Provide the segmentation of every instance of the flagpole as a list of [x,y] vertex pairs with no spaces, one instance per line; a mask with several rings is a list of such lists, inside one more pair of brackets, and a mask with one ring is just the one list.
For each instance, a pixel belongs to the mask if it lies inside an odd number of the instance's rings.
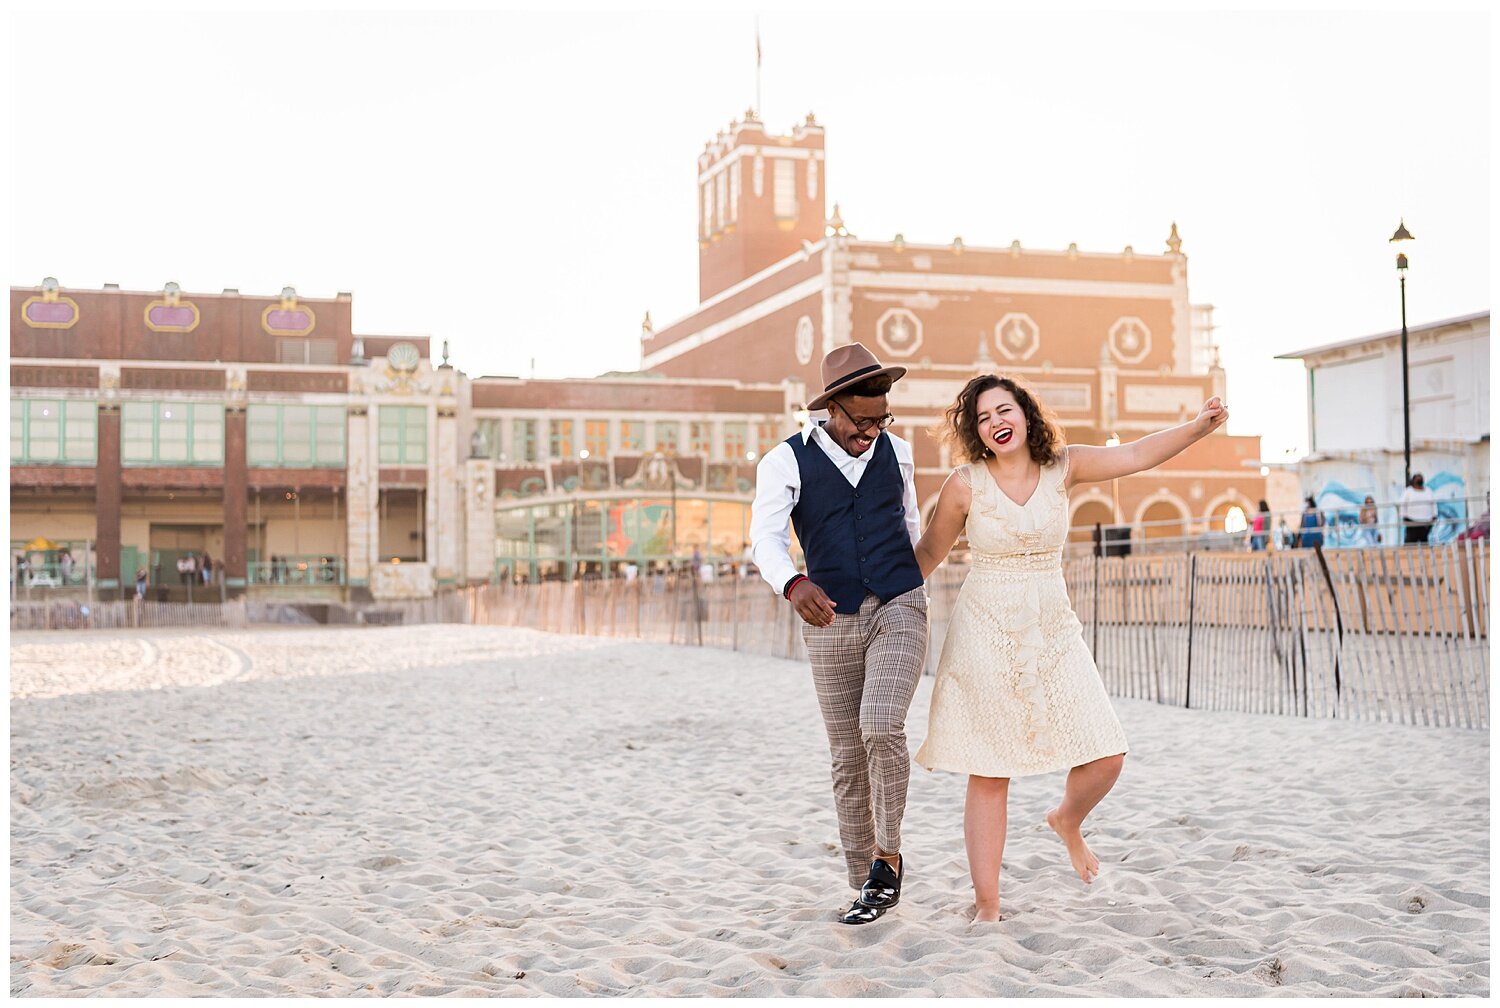
[[764,113],[761,107],[761,66],[762,60],[760,39],[757,16],[755,20],[756,66],[756,95],[755,108],[757,117],[764,122]]

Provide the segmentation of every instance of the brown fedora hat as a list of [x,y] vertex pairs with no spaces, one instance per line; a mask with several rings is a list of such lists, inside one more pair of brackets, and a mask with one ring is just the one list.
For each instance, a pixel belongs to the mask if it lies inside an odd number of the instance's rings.
[[872,378],[887,375],[896,381],[906,373],[906,368],[898,366],[883,367],[872,353],[861,344],[856,342],[835,348],[824,357],[821,366],[821,375],[824,385],[823,392],[808,402],[805,407],[809,411],[823,409],[831,398],[851,387]]

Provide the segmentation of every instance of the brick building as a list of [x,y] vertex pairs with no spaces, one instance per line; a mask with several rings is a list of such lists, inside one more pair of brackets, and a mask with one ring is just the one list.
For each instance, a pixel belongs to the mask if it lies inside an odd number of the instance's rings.
[[457,486],[459,375],[448,365],[431,366],[427,340],[352,334],[350,295],[307,300],[288,287],[277,297],[184,293],[173,283],[156,292],[63,290],[49,277],[40,287],[11,290],[11,550],[22,588],[58,578],[61,554],[70,556],[74,583],[92,566],[102,594],[128,591],[138,569],[177,598],[188,592],[175,564],[185,554],[210,556],[217,574],[197,591],[238,593],[249,587],[329,594],[423,595],[455,578],[459,549],[437,531],[455,525],[459,501]]
[[[1186,258],[1174,223],[1161,254],[1092,252],[967,246],[960,236],[942,244],[866,240],[851,234],[836,205],[830,217],[825,211],[825,131],[811,115],[787,135],[773,135],[750,113],[706,145],[698,160],[700,304],[692,313],[658,329],[646,322],[642,336],[642,370],[675,378],[778,382],[789,379],[819,389],[819,361],[832,347],[859,340],[885,361],[909,368],[890,397],[898,431],[917,451],[919,497],[929,509],[953,461],[927,432],[969,377],[992,370],[1017,376],[1033,387],[1056,412],[1070,441],[1099,444],[1114,436],[1126,441],[1192,416],[1210,395],[1223,394],[1224,378],[1212,341],[1212,307],[1189,302]],[[1145,535],[1200,531],[1237,506],[1248,512],[1263,493],[1258,438],[1216,434],[1156,471],[1074,494],[1075,524],[1165,522],[1144,528]]]
[[129,593],[137,569],[146,568],[152,592],[187,599],[189,586],[176,570],[179,557],[209,555],[218,573],[209,585],[195,580],[193,598],[226,594],[338,599],[424,597],[444,586],[507,577],[609,576],[699,554],[722,562],[743,552],[756,457],[791,431],[801,384],[665,379],[634,374],[581,380],[470,379],[445,362],[432,365],[427,339],[354,335],[351,295],[308,300],[289,288],[278,297],[188,294],[169,284],[159,292],[65,290],[49,279],[36,288],[12,288],[11,504],[13,572],[21,594],[94,584],[106,598]]

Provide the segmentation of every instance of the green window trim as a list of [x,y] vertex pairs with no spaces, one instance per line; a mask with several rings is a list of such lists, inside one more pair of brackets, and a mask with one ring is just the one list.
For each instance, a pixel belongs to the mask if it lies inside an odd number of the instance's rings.
[[548,449],[550,458],[566,460],[572,457],[573,449],[573,421],[569,419],[550,419],[548,425]]
[[653,451],[657,450],[674,455],[679,451],[681,443],[681,423],[677,421],[657,421],[654,428],[655,432]]
[[247,466],[253,467],[306,468],[346,468],[346,412],[343,406],[254,404],[247,410],[246,451]]
[[743,421],[725,422],[723,428],[723,443],[724,459],[731,461],[743,461],[748,450],[749,438],[749,423]]
[[222,403],[196,403],[180,401],[130,402],[122,403],[120,447],[122,466],[220,467],[224,464],[224,408]]
[[620,449],[622,453],[641,453],[645,447],[645,435],[646,421],[639,419],[626,419],[619,421],[619,435]]
[[383,465],[425,465],[427,461],[427,408],[422,406],[379,406],[379,463]]
[[515,460],[521,462],[536,462],[540,460],[538,431],[539,421],[535,419],[513,419],[512,443]]
[[11,398],[11,463],[15,465],[38,464],[63,465],[95,465],[97,460],[97,403],[92,400]]
[[712,429],[710,423],[693,421],[689,425],[690,440],[689,445],[689,454],[710,455],[712,450]]

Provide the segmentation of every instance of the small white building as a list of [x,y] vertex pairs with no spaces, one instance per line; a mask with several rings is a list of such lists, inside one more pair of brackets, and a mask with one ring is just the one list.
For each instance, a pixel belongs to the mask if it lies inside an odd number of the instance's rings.
[[[1395,511],[1385,505],[1398,497],[1404,485],[1401,361],[1401,331],[1397,329],[1280,355],[1278,359],[1301,359],[1306,367],[1310,451],[1298,465],[1303,492],[1313,495],[1324,511],[1356,510],[1368,493],[1381,505],[1381,522],[1397,523]],[[1407,327],[1412,468],[1444,502],[1439,513],[1448,520],[1434,529],[1433,541],[1446,541],[1489,507],[1489,354],[1490,312],[1483,312]]]

